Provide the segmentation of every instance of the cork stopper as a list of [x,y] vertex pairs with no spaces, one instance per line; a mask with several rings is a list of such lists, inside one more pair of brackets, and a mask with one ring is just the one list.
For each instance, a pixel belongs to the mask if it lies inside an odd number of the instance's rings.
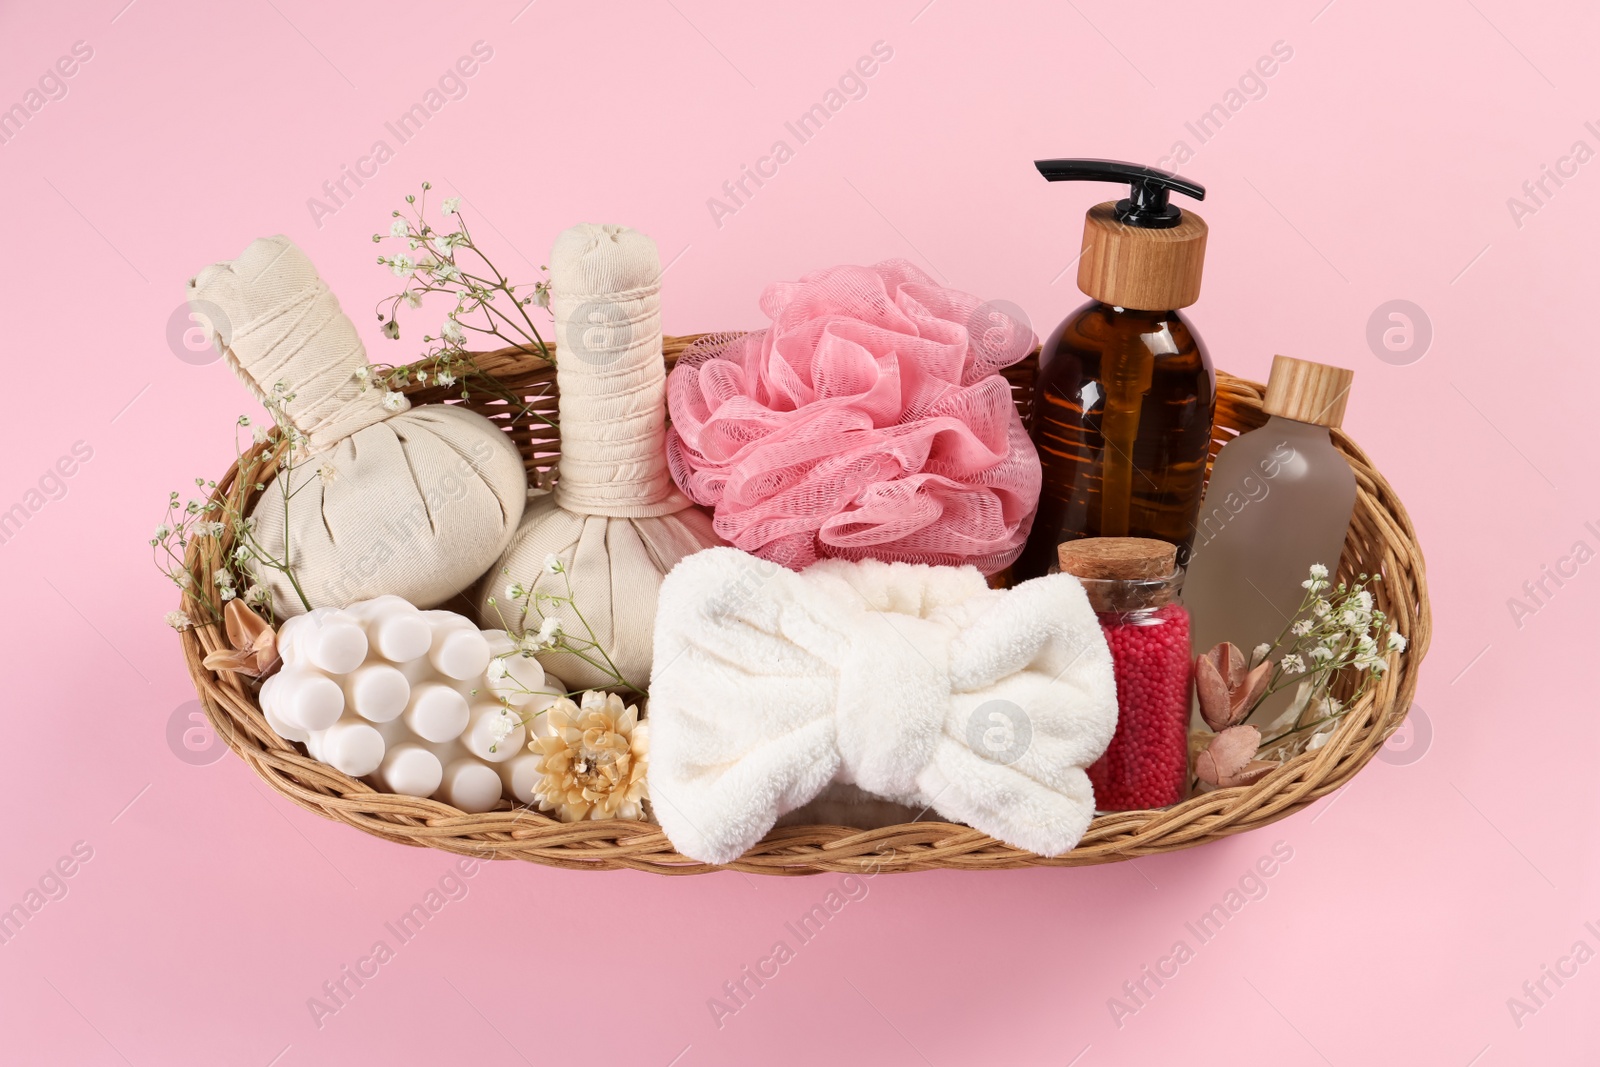
[[1158,312],[1190,306],[1199,299],[1208,226],[1200,216],[1183,209],[1178,225],[1161,229],[1132,226],[1115,219],[1115,200],[1097,205],[1086,214],[1077,286],[1091,298],[1117,307]]
[[1348,393],[1353,380],[1352,370],[1275,354],[1262,408],[1268,414],[1306,423],[1339,429],[1345,412]]
[[1061,571],[1082,579],[1159,580],[1171,577],[1176,569],[1176,545],[1157,539],[1129,537],[1094,537],[1065,542],[1058,546],[1058,558]]

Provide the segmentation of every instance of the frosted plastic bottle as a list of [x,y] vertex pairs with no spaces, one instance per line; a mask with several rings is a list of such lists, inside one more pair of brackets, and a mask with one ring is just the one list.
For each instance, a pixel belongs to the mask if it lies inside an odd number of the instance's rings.
[[[1215,460],[1197,522],[1183,596],[1192,617],[1194,654],[1200,655],[1222,641],[1231,641],[1248,657],[1257,645],[1275,642],[1290,623],[1306,592],[1302,585],[1314,563],[1336,572],[1357,497],[1354,472],[1333,443],[1328,429],[1340,426],[1353,371],[1276,355],[1263,407],[1271,416],[1264,426],[1241,435],[1222,448]],[[1256,713],[1251,721],[1269,721],[1293,699],[1291,686],[1275,693]]]

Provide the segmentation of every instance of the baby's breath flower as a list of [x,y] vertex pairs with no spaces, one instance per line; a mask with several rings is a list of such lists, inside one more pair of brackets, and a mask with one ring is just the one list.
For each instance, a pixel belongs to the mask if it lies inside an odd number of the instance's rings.
[[564,565],[557,554],[552,553],[546,555],[543,565],[545,572],[552,574],[561,574],[564,570]]
[[1407,638],[1398,632],[1392,632],[1388,635],[1387,644],[1387,650],[1393,652],[1404,652],[1408,644]]
[[1328,568],[1324,565],[1320,563],[1312,564],[1309,570],[1310,576],[1314,579],[1326,579],[1329,574]]
[[157,526],[154,533],[154,540],[159,541],[166,539],[172,532],[172,527],[166,523],[162,523]]
[[409,229],[406,219],[396,217],[392,223],[390,229],[390,235],[394,237],[405,237]]
[[451,317],[446,319],[441,331],[444,339],[456,344],[461,344],[465,338],[464,331],[455,318]]
[[392,391],[386,391],[382,399],[383,406],[387,411],[396,412],[401,411],[405,404],[405,399],[402,393]]
[[416,267],[416,261],[402,253],[392,257],[389,264],[392,272],[399,277],[404,277],[412,273]]
[[490,724],[491,752],[497,751],[499,745],[504,743],[520,724],[520,720],[510,712],[508,708],[502,707],[499,716]]
[[447,216],[456,214],[459,208],[460,201],[460,197],[452,197],[444,200],[441,205],[441,212]]
[[1303,619],[1294,623],[1290,631],[1296,636],[1305,636],[1311,632],[1313,625],[1311,621]]
[[167,624],[176,631],[181,632],[191,629],[194,625],[193,621],[185,611],[175,610],[165,614],[164,619]]
[[1272,646],[1268,643],[1261,643],[1253,650],[1251,659],[1252,665],[1260,663],[1270,652]]
[[438,385],[448,388],[454,384],[456,380],[455,375],[447,372],[441,372],[436,375],[436,381]]
[[1301,657],[1297,654],[1290,653],[1284,656],[1279,663],[1281,668],[1287,675],[1295,675],[1305,673],[1305,665]]

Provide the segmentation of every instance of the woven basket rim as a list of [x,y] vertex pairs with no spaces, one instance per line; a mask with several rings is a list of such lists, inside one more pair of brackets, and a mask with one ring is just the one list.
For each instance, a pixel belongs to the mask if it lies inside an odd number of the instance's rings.
[[[229,648],[220,627],[208,622],[180,634],[184,657],[201,703],[219,737],[272,788],[308,810],[387,840],[481,858],[518,859],[572,870],[634,869],[674,875],[726,870],[765,874],[868,873],[945,869],[985,870],[1102,864],[1192,847],[1276,822],[1344,786],[1404,721],[1432,634],[1425,566],[1411,521],[1397,494],[1359,446],[1340,430],[1333,439],[1356,473],[1359,495],[1339,574],[1346,578],[1360,571],[1384,575],[1374,590],[1378,603],[1410,641],[1407,652],[1351,706],[1336,731],[1320,749],[1293,757],[1250,786],[1200,793],[1166,809],[1098,814],[1074,850],[1050,859],[1004,844],[966,825],[921,821],[871,830],[826,825],[782,826],[732,864],[708,865],[678,854],[657,824],[622,820],[563,823],[522,805],[471,815],[435,800],[386,794],[313,759],[268,728],[255,697],[240,675],[204,668],[206,654]],[[539,357],[512,348],[473,355],[476,366],[529,397],[540,390],[536,411],[554,409],[553,368]],[[1263,424],[1261,384],[1218,371],[1218,433],[1234,433]],[[506,424],[509,408],[479,408],[511,431],[531,474],[552,465],[560,442],[547,427]],[[252,495],[237,482],[237,462],[217,484],[211,498],[236,503]],[[1037,350],[1024,363],[1005,371],[1022,405]],[[663,339],[668,362],[707,333]],[[414,385],[406,390],[418,404],[446,399],[442,390]],[[190,567],[211,565],[196,542],[190,542]],[[212,560],[228,547],[226,541],[212,549]]]

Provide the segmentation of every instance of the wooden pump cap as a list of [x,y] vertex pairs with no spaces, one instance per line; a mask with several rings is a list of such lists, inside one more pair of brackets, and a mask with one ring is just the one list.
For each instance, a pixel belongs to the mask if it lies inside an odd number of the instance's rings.
[[1083,579],[1158,580],[1171,577],[1176,571],[1176,545],[1158,539],[1127,537],[1096,537],[1069,541],[1058,546],[1058,558],[1061,571]]
[[1077,285],[1088,296],[1103,303],[1134,310],[1161,311],[1188,307],[1199,299],[1208,226],[1200,216],[1183,209],[1178,225],[1165,229],[1126,225],[1115,218],[1115,200],[1092,207],[1086,215]]
[[1348,393],[1353,380],[1352,370],[1275,354],[1262,407],[1267,414],[1331,428],[1340,428],[1345,411]]

